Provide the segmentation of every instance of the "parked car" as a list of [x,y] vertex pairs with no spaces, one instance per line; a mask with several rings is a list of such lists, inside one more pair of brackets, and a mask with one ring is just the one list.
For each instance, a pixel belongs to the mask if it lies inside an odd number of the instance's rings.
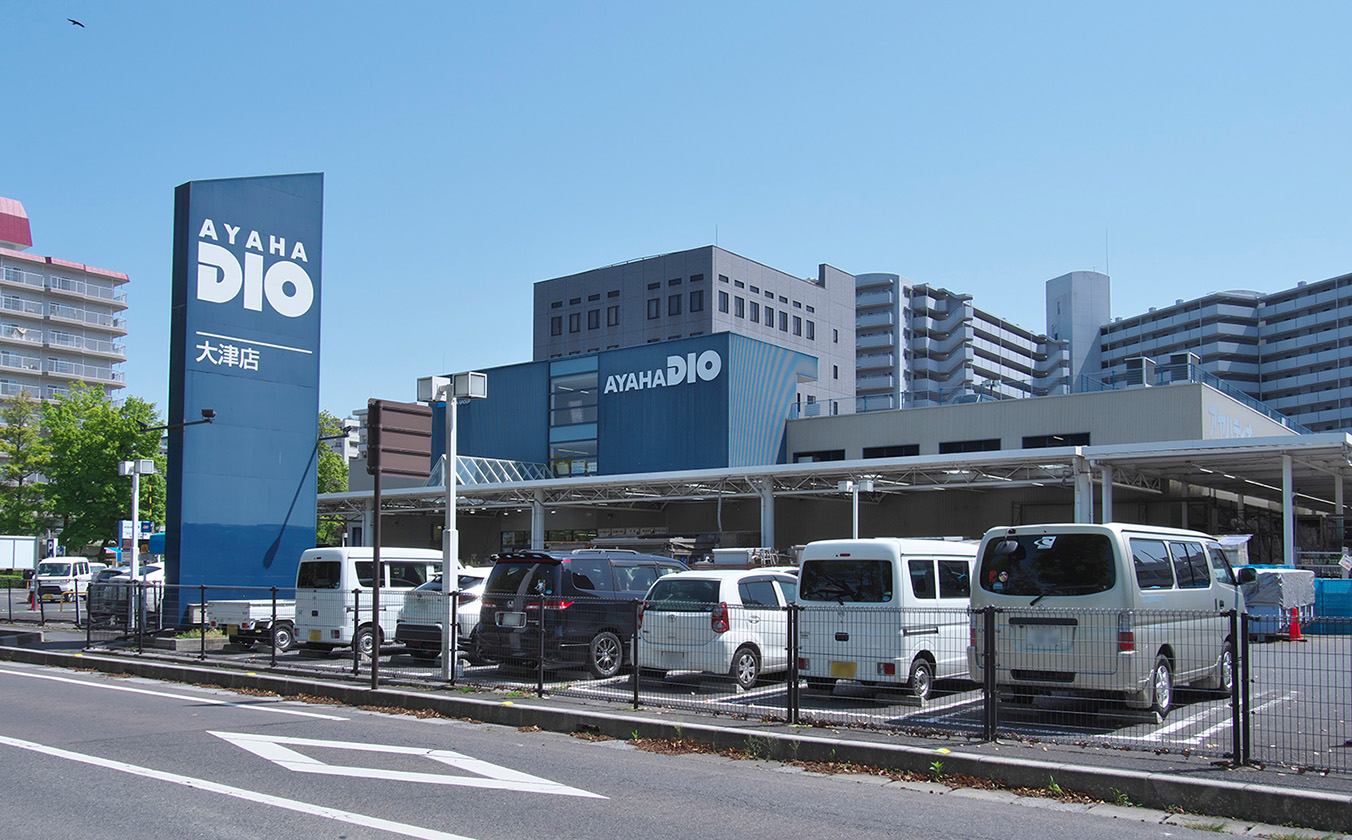
[[485,585],[478,632],[479,650],[486,660],[498,663],[556,668],[583,665],[597,678],[612,677],[621,671],[637,622],[637,605],[659,577],[688,569],[683,563],[672,559],[627,550],[579,550],[571,553],[530,551],[498,555]]
[[661,577],[646,594],[640,614],[636,662],[640,668],[662,674],[675,670],[697,671],[730,676],[744,690],[754,686],[762,674],[788,670],[787,606],[796,600],[797,578],[767,569],[703,570],[681,572]]
[[871,538],[814,541],[805,546],[802,556],[798,603],[804,608],[799,617],[799,669],[811,689],[831,689],[838,679],[905,689],[922,701],[929,697],[936,679],[967,676],[968,609],[970,601],[971,569],[977,547],[971,543],[934,539]]
[[[421,659],[435,659],[440,655],[442,620],[446,607],[440,576],[417,587],[407,594],[402,608],[396,616],[395,640],[405,645],[413,657]],[[480,601],[489,569],[466,567],[457,577],[458,595],[455,610],[459,650],[465,653],[473,663],[477,658],[477,628],[479,623]]]
[[[131,600],[136,597],[137,589],[131,582],[129,566],[117,566],[101,570],[89,587],[88,608],[90,618],[99,623],[121,624],[129,617]],[[140,588],[144,594],[144,610],[148,613],[157,613],[163,603],[165,587],[165,571],[163,566],[158,564],[143,564],[138,567],[138,578],[142,584]]]
[[77,557],[53,558],[39,563],[31,580],[31,590],[38,599],[45,601],[57,600],[68,601],[84,595],[92,578],[106,568],[106,564]]
[[1235,644],[1227,611],[1244,609],[1243,596],[1224,549],[1216,539],[1200,532],[1143,525],[1071,523],[991,528],[982,540],[972,596],[972,643],[967,655],[973,680],[984,678],[984,607],[994,607],[995,682],[1000,693],[1010,700],[1027,702],[1039,694],[1069,694],[1112,697],[1132,708],[1168,715],[1177,684],[1229,693],[1234,683]]

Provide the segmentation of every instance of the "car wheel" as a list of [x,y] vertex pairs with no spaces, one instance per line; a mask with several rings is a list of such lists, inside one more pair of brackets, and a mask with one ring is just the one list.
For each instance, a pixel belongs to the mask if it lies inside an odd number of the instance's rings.
[[273,645],[274,649],[280,652],[288,651],[296,646],[296,641],[292,625],[285,623],[280,623],[273,628]]
[[602,631],[593,638],[589,646],[588,669],[593,676],[600,678],[607,678],[612,677],[619,673],[623,659],[623,646],[618,636],[610,631]]
[[1233,644],[1228,639],[1224,646],[1218,666],[1217,681],[1217,692],[1227,696],[1232,694],[1235,682],[1235,661]]
[[805,677],[806,686],[811,690],[831,692],[837,680],[828,678],[823,678]]
[[729,675],[741,689],[748,689],[753,688],[759,678],[761,665],[759,656],[755,649],[747,644],[737,649],[733,657]]
[[1161,654],[1156,659],[1151,678],[1151,695],[1152,699],[1151,708],[1162,719],[1166,717],[1172,706],[1174,688],[1173,684],[1172,667],[1167,657]]
[[934,681],[934,668],[927,660],[918,658],[912,663],[907,684],[912,695],[922,701],[928,700],[932,692]]
[[353,644],[361,656],[369,657],[376,653],[378,646],[375,630],[371,625],[360,627],[354,639]]

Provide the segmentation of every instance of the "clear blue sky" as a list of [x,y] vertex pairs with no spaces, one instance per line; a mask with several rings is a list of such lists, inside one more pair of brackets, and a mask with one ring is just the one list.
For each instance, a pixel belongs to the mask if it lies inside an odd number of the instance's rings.
[[1045,329],[1043,282],[1068,270],[1109,268],[1118,316],[1228,288],[1270,291],[1351,272],[1352,85],[1346,46],[1352,3],[1174,3],[691,2],[673,3],[26,2],[10,0],[0,11],[7,124],[0,138],[0,195],[22,200],[32,220],[34,251],[129,273],[127,392],[167,407],[173,187],[188,180],[315,171],[326,173],[321,406],[343,417],[373,397],[412,401],[417,376],[528,361],[533,282],[635,258],[713,243],[792,274],[814,276],[821,261],[853,273],[885,271],[974,296],[976,305],[1039,332]]

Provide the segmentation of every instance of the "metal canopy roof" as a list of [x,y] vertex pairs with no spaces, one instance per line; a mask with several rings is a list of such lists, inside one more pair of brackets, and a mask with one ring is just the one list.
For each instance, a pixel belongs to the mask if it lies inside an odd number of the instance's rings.
[[[1283,456],[1290,455],[1296,506],[1309,511],[1332,512],[1338,492],[1336,479],[1352,475],[1352,436],[1342,433],[1321,433],[1287,437],[1080,447],[777,465],[733,470],[711,470],[466,484],[457,485],[458,507],[481,508],[523,507],[537,501],[546,505],[650,507],[675,502],[796,495],[839,498],[838,481],[873,478],[873,495],[950,489],[985,490],[1035,486],[1062,486],[1073,490],[1075,474],[1088,471],[1096,482],[1110,468],[1114,487],[1159,494],[1168,479],[1267,501],[1278,508],[1282,506]],[[444,488],[435,486],[382,491],[384,512],[444,511]],[[321,495],[318,502],[320,514],[361,514],[373,498],[365,491]]]

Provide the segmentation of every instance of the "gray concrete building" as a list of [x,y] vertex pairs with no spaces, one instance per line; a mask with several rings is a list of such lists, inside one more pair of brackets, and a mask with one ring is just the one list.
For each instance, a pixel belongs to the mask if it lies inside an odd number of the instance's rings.
[[800,278],[711,245],[637,260],[537,282],[534,287],[533,360],[538,361],[728,331],[813,356],[819,360],[819,379],[799,384],[796,415],[811,416],[854,412],[855,398],[855,277],[823,263],[814,277]]

